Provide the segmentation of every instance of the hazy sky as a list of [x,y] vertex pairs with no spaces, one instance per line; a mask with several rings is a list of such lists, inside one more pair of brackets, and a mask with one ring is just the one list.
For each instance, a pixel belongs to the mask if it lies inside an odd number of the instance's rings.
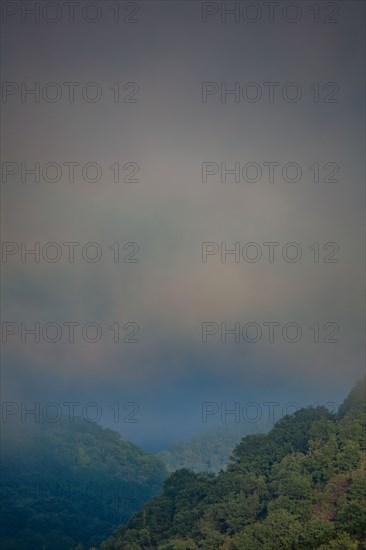
[[[89,2],[75,1],[73,15],[67,2],[4,2],[2,17],[2,133],[3,396],[6,401],[47,404],[54,401],[66,414],[65,402],[78,402],[77,413],[89,402],[98,402],[102,411],[101,423],[119,430],[126,438],[152,448],[205,429],[221,419],[218,412],[202,423],[202,402],[242,406],[254,401],[265,411],[264,402],[307,404],[340,400],[364,371],[363,277],[364,273],[364,2],[319,2],[317,12],[310,9],[314,2],[278,2],[270,8],[263,2],[147,1],[120,3],[109,1]],[[120,422],[114,422],[111,405],[120,403]],[[39,343],[25,329],[36,328],[39,322]],[[24,251],[39,246],[39,258]],[[38,22],[27,10],[40,9]],[[237,334],[225,334],[225,324]],[[69,342],[74,321],[74,342]]]

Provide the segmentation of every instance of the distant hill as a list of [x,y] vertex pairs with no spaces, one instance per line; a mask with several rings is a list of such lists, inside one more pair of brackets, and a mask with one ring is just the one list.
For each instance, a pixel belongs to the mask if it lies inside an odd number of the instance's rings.
[[365,403],[366,381],[365,377],[354,386],[342,404],[339,409],[339,418],[351,411],[355,412],[359,411],[361,414],[365,412]]
[[77,417],[72,424],[67,419],[54,423],[47,422],[39,423],[28,421],[24,423],[8,422],[2,424],[2,494],[0,538],[0,547],[7,550],[68,550],[83,542],[86,546],[96,545],[108,536],[116,526],[127,521],[148,500],[161,491],[166,474],[165,467],[156,457],[146,454],[136,446],[121,439],[118,433]]
[[229,423],[210,429],[195,436],[185,442],[179,442],[173,443],[169,450],[160,452],[158,456],[164,463],[169,473],[171,473],[179,469],[186,468],[198,473],[203,472],[212,473],[216,473],[225,468],[229,462],[232,452],[243,436],[253,433],[263,433],[269,431],[271,425],[257,423],[253,424],[247,423]]
[[279,420],[268,434],[248,435],[237,446],[227,470],[216,475],[196,474],[186,469],[178,470],[166,480],[163,493],[144,506],[130,521],[128,525],[119,529],[101,546],[102,550],[312,550],[361,550],[366,548],[366,518],[365,495],[366,464],[365,423],[365,382],[361,380],[351,392],[336,416],[323,407],[302,409]]

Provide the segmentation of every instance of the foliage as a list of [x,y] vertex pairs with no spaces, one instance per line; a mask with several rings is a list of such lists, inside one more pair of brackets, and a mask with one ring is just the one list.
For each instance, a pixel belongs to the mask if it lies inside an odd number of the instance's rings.
[[2,431],[2,523],[0,529],[0,546],[9,550],[68,550],[79,545],[96,546],[111,533],[116,526],[126,522],[147,501],[161,490],[166,474],[164,466],[156,457],[146,454],[133,444],[123,441],[117,433],[77,417],[73,422],[61,420],[55,423],[46,422],[4,423]]
[[170,449],[166,451],[162,451],[158,456],[163,461],[166,466],[167,470],[171,473],[179,469],[187,468],[197,473],[204,472],[213,473],[217,473],[228,465],[233,450],[240,441],[242,437],[250,433],[261,432],[265,432],[269,430],[270,425],[265,423],[237,423],[233,422],[224,424],[206,431],[193,437],[189,440],[185,442],[179,442],[173,443]]
[[234,450],[232,459],[226,470],[216,475],[196,474],[185,469],[176,471],[166,480],[163,493],[150,502],[123,527],[119,529],[101,546],[101,550],[189,550],[313,550],[317,548],[324,550],[365,550],[366,529],[365,490],[365,398],[363,380],[349,394],[336,417],[321,407],[303,409],[280,420],[268,434],[246,435]]

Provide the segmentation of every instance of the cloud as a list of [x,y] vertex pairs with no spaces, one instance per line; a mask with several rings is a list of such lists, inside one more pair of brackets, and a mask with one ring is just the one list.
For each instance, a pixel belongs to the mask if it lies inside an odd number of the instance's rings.
[[[72,384],[81,394],[84,388],[114,393],[117,384],[146,396],[150,386],[155,390],[157,415],[167,416],[163,401],[165,380],[174,396],[191,386],[198,400],[209,377],[218,392],[224,379],[232,390],[250,380],[253,388],[281,388],[317,382],[324,390],[354,381],[361,369],[363,338],[361,300],[363,268],[360,233],[363,223],[361,94],[357,84],[361,58],[359,46],[362,34],[356,5],[345,14],[339,26],[290,25],[267,26],[201,25],[194,7],[177,7],[173,18],[171,6],[144,12],[146,17],[138,28],[97,27],[101,41],[92,45],[89,29],[76,26],[67,42],[49,26],[38,29],[43,39],[30,45],[29,39],[35,29],[16,27],[6,41],[17,48],[4,62],[8,80],[98,80],[106,93],[101,103],[20,104],[13,101],[6,105],[4,121],[9,133],[2,157],[12,162],[98,163],[104,172],[100,182],[66,181],[66,171],[59,183],[20,183],[18,175],[2,186],[5,213],[4,240],[19,243],[60,243],[64,254],[59,263],[20,261],[20,254],[9,258],[5,268],[4,294],[8,297],[3,318],[15,322],[97,322],[103,329],[103,338],[93,345],[80,338],[75,342],[21,344],[17,335],[6,344],[5,355],[10,392],[28,393],[23,379],[13,379],[21,373],[32,378],[31,391],[45,392],[50,380],[61,390]],[[201,82],[243,83],[272,81],[301,83],[304,99],[298,103],[261,101],[257,103],[201,101]],[[200,340],[204,321],[227,324],[271,321],[300,323],[304,333],[302,341],[293,345],[280,338],[274,343],[221,343],[218,335],[205,344]],[[258,163],[264,171],[259,182],[220,182],[219,175],[201,182],[202,162],[234,164]],[[241,252],[248,242],[259,243],[264,257],[257,262],[220,260],[220,252],[202,262],[202,242],[213,242],[230,249],[239,241]],[[135,104],[114,104],[107,89],[115,80],[139,82],[142,102]],[[313,103],[310,87],[314,82],[339,81],[341,102],[333,104]],[[312,343],[310,327],[317,321],[321,328],[328,322],[339,323],[341,335],[339,344]],[[114,344],[111,324],[137,322],[142,340],[137,344]],[[139,165],[139,183],[114,183],[111,167],[117,160],[121,166],[132,161]],[[139,263],[114,263],[112,246],[118,244],[137,242]],[[339,165],[339,183],[313,183],[316,161],[323,179],[329,172],[328,162]],[[86,262],[79,251],[89,242],[97,242],[104,253],[98,263]],[[297,162],[303,171],[301,182],[285,182],[280,171],[289,162]],[[300,244],[303,256],[297,264],[283,259],[282,251],[290,241]],[[324,263],[327,242],[339,244],[338,263]],[[76,262],[69,263],[63,243],[73,241],[79,242]],[[266,161],[280,164],[275,183],[266,182]],[[274,263],[267,260],[267,241],[279,242]],[[32,71],[18,53],[23,47],[32,48]],[[189,34],[176,26],[182,16],[187,22]],[[314,263],[315,243],[319,243],[320,261]],[[44,53],[44,39],[50,48]]]

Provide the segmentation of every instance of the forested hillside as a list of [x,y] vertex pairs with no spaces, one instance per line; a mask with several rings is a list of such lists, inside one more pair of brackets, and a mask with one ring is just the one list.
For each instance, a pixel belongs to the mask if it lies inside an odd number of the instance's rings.
[[242,437],[250,433],[268,432],[270,424],[260,423],[245,423],[241,422],[237,423],[232,422],[213,428],[195,436],[184,442],[173,443],[169,450],[160,452],[158,456],[164,463],[170,473],[182,468],[186,468],[198,473],[202,472],[217,473],[221,470],[226,468],[233,450],[240,441]]
[[2,424],[2,490],[0,547],[7,550],[68,550],[83,542],[87,547],[98,544],[110,534],[115,527],[125,522],[148,500],[161,491],[166,472],[164,465],[155,457],[147,454],[133,444],[123,441],[117,433],[80,418],[75,418],[73,423],[65,420],[54,423],[47,422],[35,423],[29,419],[23,423],[11,421]]
[[186,469],[177,471],[166,480],[163,494],[155,498],[133,517],[127,526],[118,530],[101,546],[102,550],[140,550],[144,549],[173,550],[272,550],[317,549],[360,550],[366,548],[365,468],[365,381],[361,381],[351,392],[336,415],[332,415],[324,408],[305,408],[278,421],[269,434],[247,435],[236,448],[228,470],[217,475],[196,474]]

